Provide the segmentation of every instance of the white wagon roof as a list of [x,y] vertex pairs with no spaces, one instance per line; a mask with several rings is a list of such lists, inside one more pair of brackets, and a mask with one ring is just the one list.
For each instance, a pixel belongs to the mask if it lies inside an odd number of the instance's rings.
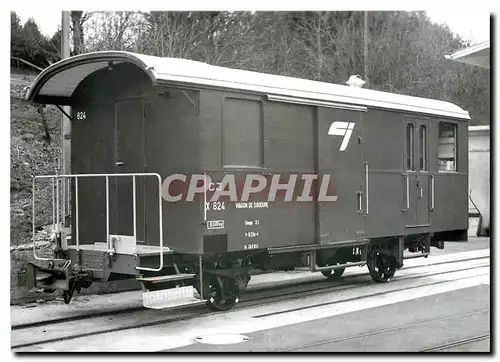
[[39,96],[47,96],[69,98],[80,82],[93,72],[108,66],[108,62],[112,60],[115,64],[123,62],[130,62],[143,69],[150,77],[155,85],[164,82],[193,84],[203,86],[254,92],[265,94],[271,97],[285,97],[289,100],[298,99],[307,103],[307,100],[323,102],[332,102],[356,106],[373,107],[428,114],[465,119],[470,119],[468,112],[451,103],[442,101],[396,94],[348,86],[255,72],[215,66],[200,62],[176,58],[165,58],[127,52],[115,51],[103,51],[83,54],[65,59],[50,66],[40,73],[29,90],[27,96],[28,100],[38,101]]

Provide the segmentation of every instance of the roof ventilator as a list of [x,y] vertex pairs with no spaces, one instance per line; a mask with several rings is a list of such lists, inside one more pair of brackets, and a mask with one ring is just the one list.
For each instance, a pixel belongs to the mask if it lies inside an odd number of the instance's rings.
[[346,82],[345,83],[349,86],[353,87],[362,88],[366,82],[358,75],[352,75],[348,78],[350,79]]

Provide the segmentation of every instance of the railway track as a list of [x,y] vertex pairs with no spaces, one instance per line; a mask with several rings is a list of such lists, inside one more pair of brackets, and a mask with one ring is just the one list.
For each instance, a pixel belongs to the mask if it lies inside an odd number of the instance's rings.
[[[42,345],[48,343],[132,329],[140,328],[193,319],[209,314],[213,315],[227,313],[225,312],[211,312],[203,307],[190,307],[176,310],[175,314],[166,316],[160,311],[142,308],[123,310],[64,318],[54,320],[21,325],[12,328],[12,350]],[[366,274],[348,276],[340,282],[333,283],[327,280],[317,281],[251,291],[244,295],[235,310],[274,303],[292,300],[299,298],[349,290],[374,284]],[[403,282],[416,281],[425,277],[442,275],[450,272],[450,270],[431,273],[425,271],[419,274],[403,275],[394,279],[391,283],[391,290],[382,292],[368,294],[352,299],[359,299],[401,290],[408,290],[409,286],[400,286]],[[469,268],[461,268],[460,271],[472,270],[489,266],[489,261]],[[67,333],[74,330],[83,332]],[[255,315],[256,319],[265,315]],[[446,264],[453,264],[459,261],[454,261]],[[473,259],[488,259],[482,257]],[[346,299],[338,301],[343,303]],[[337,302],[326,303],[333,304]]]
[[[288,349],[280,350],[276,352],[291,352],[307,348],[317,347],[322,345],[339,344],[359,339],[365,340],[369,338],[391,333],[400,332],[404,330],[436,323],[473,316],[489,313],[490,309],[485,309],[442,318],[435,318],[416,323],[390,328],[367,332],[345,337],[332,339]],[[478,336],[464,339],[419,350],[419,352],[435,352],[483,340],[489,338],[490,334],[489,333]]]
[[[358,283],[357,286],[372,284],[371,279],[360,281],[359,278],[368,278],[368,271],[361,274],[346,275],[339,281],[322,280],[306,281],[290,281],[289,283],[271,287],[267,286],[260,288],[249,289],[243,296],[240,304],[247,302],[252,300],[251,295],[261,292],[270,291],[274,292],[289,289],[292,287],[300,286],[302,287],[310,285],[311,289],[306,291],[313,291],[323,292],[324,290],[336,287],[349,286],[353,283]],[[28,323],[17,324],[13,322],[11,328],[13,331],[23,329],[37,327],[59,323],[83,320],[92,318],[116,316],[117,315],[147,310],[147,308],[140,306],[135,306],[122,309],[109,310],[105,311],[94,311],[90,313],[73,315],[60,318],[53,318],[45,320]],[[448,264],[449,265],[466,261],[481,260],[489,260],[489,256],[459,259],[448,261],[440,261],[426,264],[426,267]],[[395,279],[390,282],[394,283],[400,280],[406,280],[412,276],[400,276],[396,275]],[[404,267],[401,271],[406,271],[423,267],[420,265]],[[422,277],[419,273],[415,278]]]
[[488,334],[483,334],[478,336],[461,339],[460,340],[447,343],[438,345],[433,347],[421,350],[420,352],[444,352],[447,350],[451,350],[464,346],[476,343],[490,338],[490,333],[486,333]]

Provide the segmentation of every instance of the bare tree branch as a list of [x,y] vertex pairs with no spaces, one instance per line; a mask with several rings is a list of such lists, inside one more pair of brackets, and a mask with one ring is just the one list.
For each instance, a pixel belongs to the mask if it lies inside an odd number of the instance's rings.
[[39,71],[43,71],[43,68],[37,66],[30,62],[23,59],[17,57],[11,56],[11,59],[13,59],[21,62],[30,66]]

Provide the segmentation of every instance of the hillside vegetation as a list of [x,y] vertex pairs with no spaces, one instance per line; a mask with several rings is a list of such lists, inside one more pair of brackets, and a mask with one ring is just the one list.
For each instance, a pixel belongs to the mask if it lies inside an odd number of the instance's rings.
[[[23,88],[29,86],[36,76],[27,72],[20,73],[15,69],[11,69],[11,89],[10,93],[11,109],[11,226],[11,244],[24,244],[30,241],[32,229],[32,179],[33,175],[53,174],[56,166],[60,151],[60,121],[61,117],[59,111],[54,107],[49,106],[44,109],[48,128],[51,139],[47,140],[42,120],[37,107],[23,100]],[[52,211],[50,203],[51,188],[43,187],[39,190],[41,201],[36,210],[38,222],[37,228],[50,224],[52,219]]]

